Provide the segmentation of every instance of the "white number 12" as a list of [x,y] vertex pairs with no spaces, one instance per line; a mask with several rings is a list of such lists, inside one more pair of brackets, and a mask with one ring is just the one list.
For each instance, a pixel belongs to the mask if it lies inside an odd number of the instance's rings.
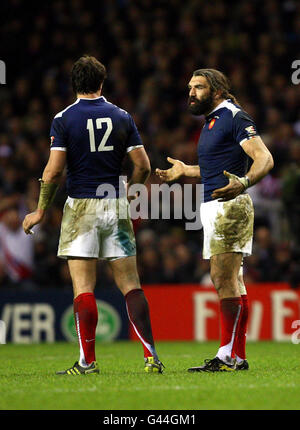
[[[98,152],[105,151],[111,151],[115,148],[111,145],[109,145],[105,146],[106,143],[112,131],[113,126],[111,118],[107,117],[103,118],[97,118],[96,121],[96,128],[101,130],[103,122],[104,123],[106,123],[107,127],[105,132],[102,138],[97,150]],[[92,152],[96,152],[95,137],[93,121],[92,119],[88,119],[87,122],[87,128],[89,132],[90,146],[91,153]]]

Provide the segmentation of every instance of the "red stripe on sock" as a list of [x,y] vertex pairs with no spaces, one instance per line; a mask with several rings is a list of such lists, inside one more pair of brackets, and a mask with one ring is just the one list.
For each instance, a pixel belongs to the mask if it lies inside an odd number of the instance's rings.
[[239,322],[241,314],[242,304],[242,299],[239,297],[234,297],[232,298],[225,298],[220,301],[220,312],[221,334],[220,347],[227,345],[232,341],[232,349],[231,356],[234,357],[234,352],[238,329],[239,331]]
[[235,347],[235,352],[237,356],[243,359],[246,359],[246,335],[248,323],[249,308],[247,295],[243,295],[241,296],[242,302],[242,311],[240,320],[239,324],[239,328],[237,333],[237,337]]
[[144,352],[144,357],[146,358],[150,356],[157,356],[155,349],[151,325],[149,309],[148,302],[146,298],[142,289],[133,289],[126,294],[125,297],[126,304],[128,316],[131,323],[142,344]]

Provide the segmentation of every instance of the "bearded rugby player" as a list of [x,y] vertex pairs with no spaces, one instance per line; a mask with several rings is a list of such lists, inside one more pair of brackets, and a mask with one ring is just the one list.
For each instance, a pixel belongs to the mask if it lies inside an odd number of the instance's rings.
[[[248,316],[248,307],[247,292],[244,284],[242,268],[243,257],[249,256],[252,251],[254,211],[251,199],[245,190],[265,177],[273,166],[273,157],[259,136],[255,123],[250,117],[238,104],[236,99],[229,91],[229,82],[222,72],[214,69],[200,69],[195,71],[188,85],[189,90],[188,109],[193,115],[205,115],[205,122],[198,143],[198,166],[187,165],[181,161],[168,158],[173,167],[166,170],[155,169],[162,181],[173,181],[183,176],[200,178],[204,188],[204,201],[201,205],[200,212],[204,232],[203,259],[210,259],[210,270],[211,278],[220,300],[220,315],[221,333],[220,346],[214,358],[205,360],[203,365],[187,369],[191,372],[206,372],[248,370],[249,364],[246,358],[246,335]],[[249,170],[248,165],[250,158],[253,162]]]

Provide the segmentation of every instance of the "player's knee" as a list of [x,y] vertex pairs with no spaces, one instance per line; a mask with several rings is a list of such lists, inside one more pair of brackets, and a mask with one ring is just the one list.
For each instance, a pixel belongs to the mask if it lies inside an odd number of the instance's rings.
[[125,296],[130,290],[141,288],[141,287],[138,275],[134,273],[130,273],[125,276],[120,277],[114,280],[116,281],[118,287]]
[[131,291],[137,289],[141,289],[140,285],[136,283],[137,284],[125,284],[121,286],[119,286],[120,291],[121,291],[124,296],[130,292]]
[[231,275],[227,274],[211,273],[211,278],[214,285],[217,291],[222,290],[220,289],[226,290],[235,290],[236,279],[234,279]]
[[73,285],[74,294],[74,298],[75,298],[81,294],[88,293],[93,293],[94,289],[94,284],[84,283],[80,284]]

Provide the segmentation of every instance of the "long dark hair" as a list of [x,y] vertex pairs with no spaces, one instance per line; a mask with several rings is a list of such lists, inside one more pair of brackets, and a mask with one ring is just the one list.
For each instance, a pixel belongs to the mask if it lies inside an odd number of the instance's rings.
[[230,88],[230,84],[228,78],[221,72],[215,69],[199,69],[193,72],[193,76],[202,76],[206,78],[209,84],[211,89],[213,92],[221,90],[221,97],[225,99],[230,99],[234,103],[238,105],[239,104],[237,100],[234,95],[229,92]]

